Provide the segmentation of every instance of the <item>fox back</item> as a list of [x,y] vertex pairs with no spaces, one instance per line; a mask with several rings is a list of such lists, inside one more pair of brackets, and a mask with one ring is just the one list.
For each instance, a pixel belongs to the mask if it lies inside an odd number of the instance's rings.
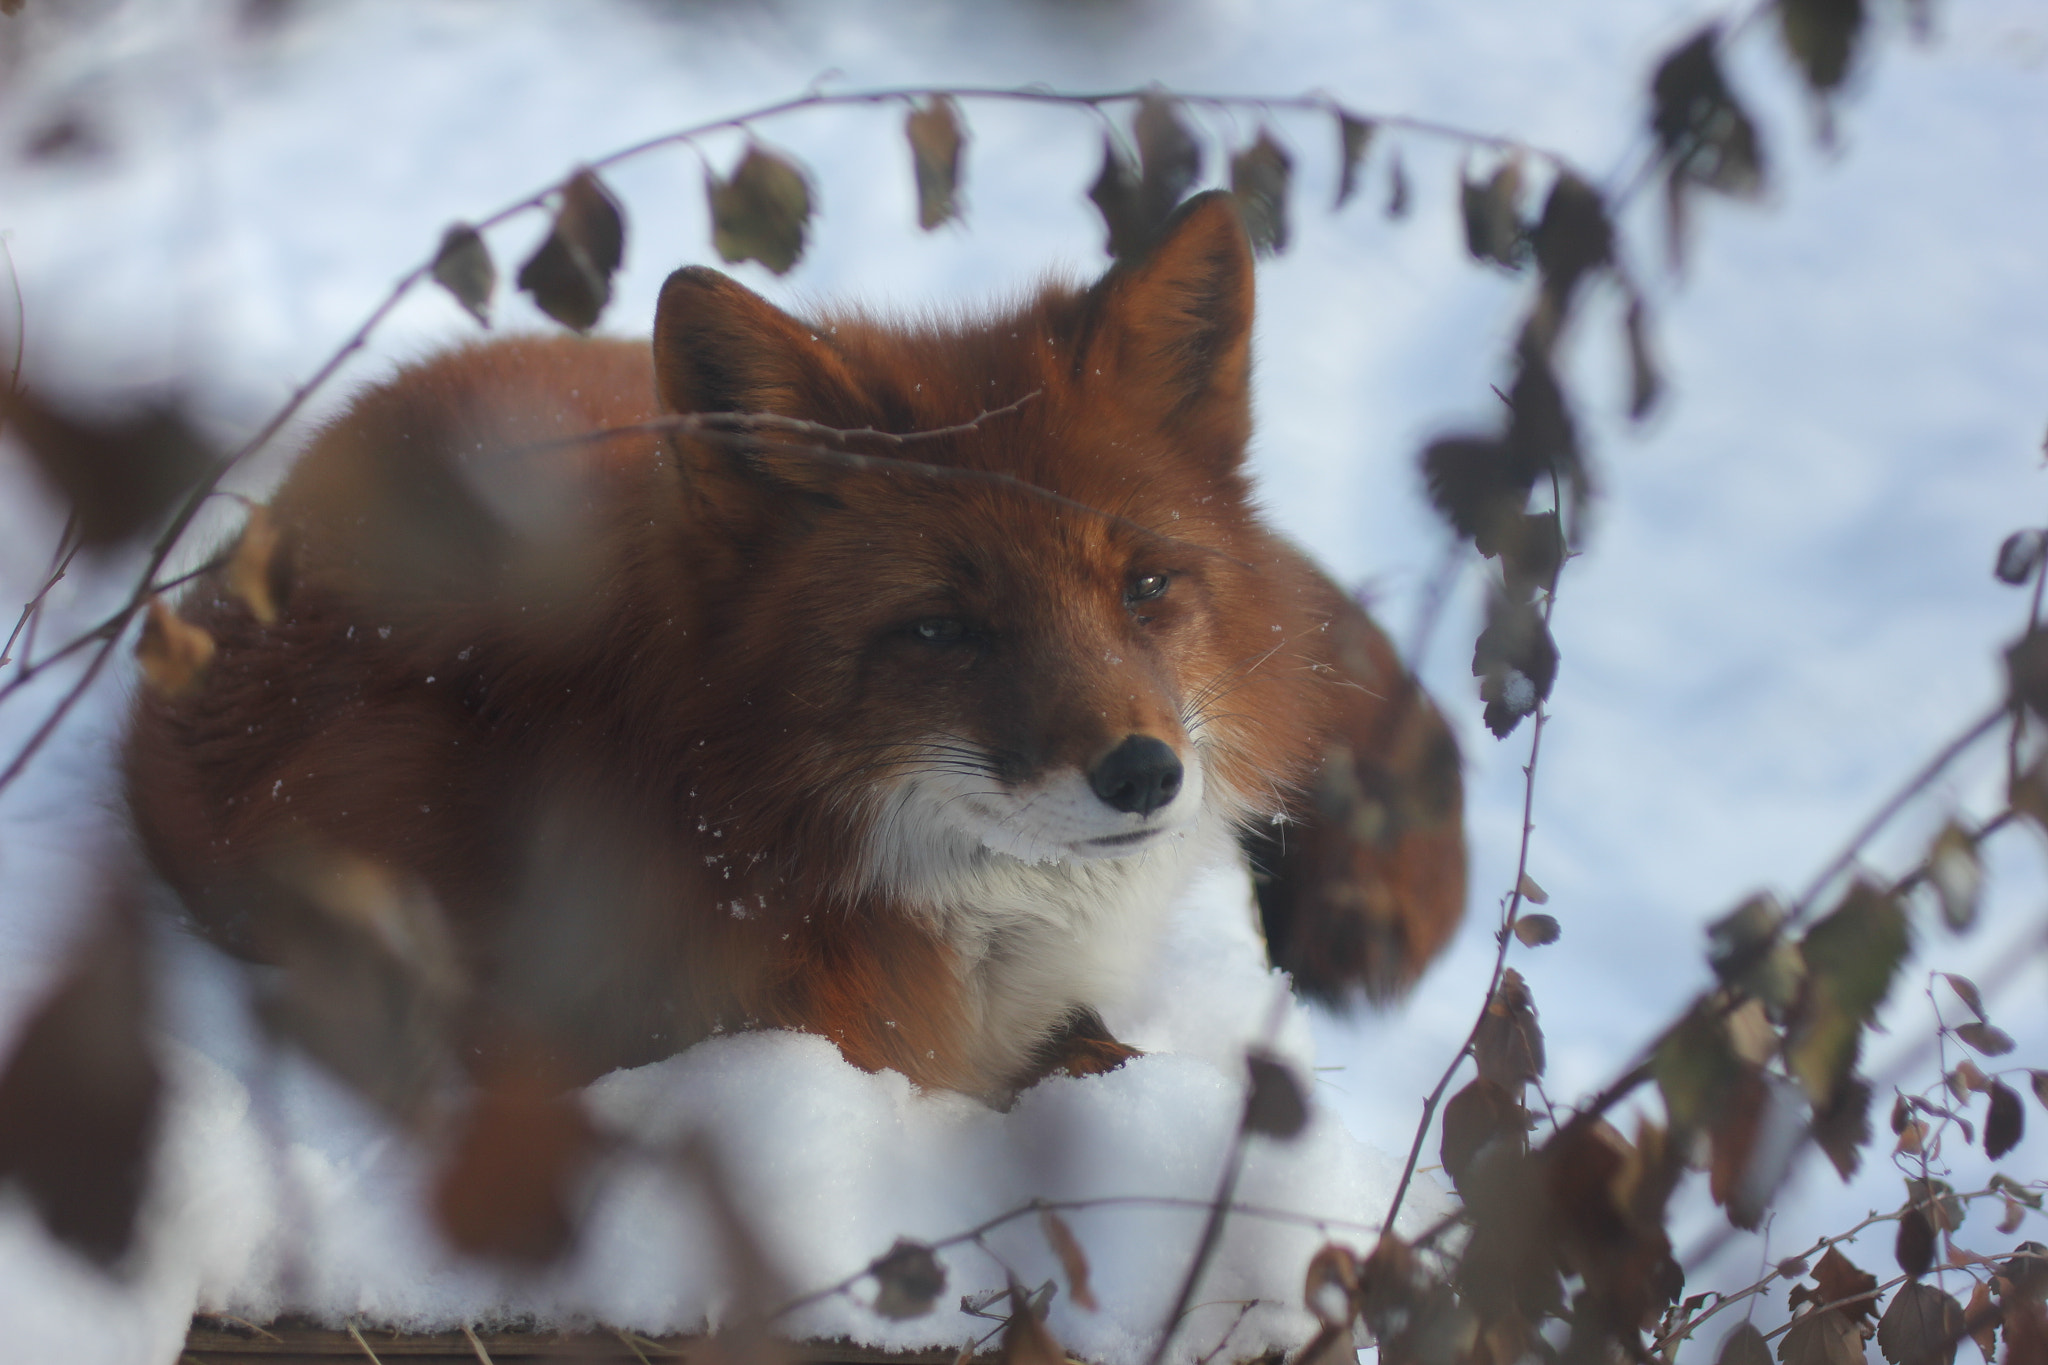
[[909,326],[847,316],[803,322],[709,269],[678,270],[662,293],[652,345],[565,337],[476,344],[400,372],[321,433],[269,509],[293,549],[294,591],[268,625],[214,583],[184,606],[218,641],[212,669],[189,695],[141,702],[128,751],[129,797],[146,849],[208,934],[250,957],[289,955],[279,889],[367,869],[408,906],[390,949],[443,959],[459,1045],[484,1051],[523,1038],[572,1078],[660,1056],[723,1028],[792,1026],[833,1038],[853,1062],[998,1100],[1050,1070],[1097,1071],[1128,1057],[1095,1013],[1132,978],[1188,875],[1251,842],[1269,944],[1311,991],[1390,993],[1408,983],[1454,929],[1464,901],[1458,760],[1449,733],[1364,613],[1258,518],[1245,477],[1253,262],[1229,199],[1207,195],[1186,206],[1151,254],[1084,289],[1049,287],[1019,307],[971,322]]

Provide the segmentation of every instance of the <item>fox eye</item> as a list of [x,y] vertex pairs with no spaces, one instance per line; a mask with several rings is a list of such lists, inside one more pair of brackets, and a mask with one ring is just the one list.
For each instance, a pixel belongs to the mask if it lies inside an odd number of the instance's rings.
[[912,625],[911,632],[922,641],[938,644],[957,643],[965,639],[968,633],[965,623],[957,618],[938,617],[919,620]]
[[1151,574],[1134,579],[1126,590],[1125,601],[1130,604],[1154,600],[1164,595],[1169,585],[1169,576],[1165,574]]

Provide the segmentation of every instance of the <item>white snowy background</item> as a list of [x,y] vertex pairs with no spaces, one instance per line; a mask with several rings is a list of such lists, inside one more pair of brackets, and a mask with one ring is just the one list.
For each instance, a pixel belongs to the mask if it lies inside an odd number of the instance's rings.
[[[1549,1037],[1548,1095],[1562,1105],[1607,1080],[1703,980],[1700,925],[1760,886],[1796,892],[1886,793],[1999,693],[1998,655],[2026,608],[1988,569],[2007,532],[2046,520],[2040,439],[2048,414],[2048,13],[2026,0],[1944,0],[1923,46],[1887,4],[1829,149],[1766,21],[1736,43],[1730,73],[1764,127],[1773,185],[1763,206],[1703,205],[1685,275],[1665,267],[1652,193],[1625,220],[1672,388],[1647,427],[1627,424],[1615,299],[1594,300],[1572,358],[1602,492],[1554,618],[1563,661],[1539,773],[1531,870],[1565,929],[1559,945],[1517,953]],[[806,89],[935,83],[1335,94],[1351,106],[1515,133],[1604,175],[1639,154],[1648,69],[1721,5],[1667,0],[1443,0],[1427,5],[1310,0],[664,3],[653,0],[329,0],[250,28],[226,0],[78,3],[44,23],[33,0],[0,78],[0,228],[20,279],[28,377],[78,392],[175,383],[226,436],[252,431],[458,218],[475,218],[618,146]],[[166,1056],[178,1090],[147,1238],[128,1281],[108,1282],[45,1240],[20,1202],[0,1200],[0,1313],[16,1360],[170,1361],[193,1302],[260,1315],[289,1297],[361,1321],[443,1325],[522,1312],[685,1327],[723,1300],[702,1209],[648,1168],[611,1172],[584,1255],[545,1281],[447,1262],[409,1209],[418,1165],[316,1071],[286,1066],[263,1088],[229,972],[197,946],[170,944]],[[1134,1040],[1170,1050],[1106,1079],[1044,1087],[1006,1117],[852,1071],[808,1039],[732,1039],[593,1089],[607,1122],[659,1136],[717,1114],[799,1289],[849,1274],[900,1234],[938,1238],[1033,1194],[1207,1193],[1235,1110],[1236,1054],[1272,1001],[1228,878],[1193,898],[1161,969],[1126,1009]],[[1487,422],[1526,285],[1466,259],[1456,216],[1456,148],[1402,139],[1415,211],[1388,222],[1383,142],[1358,203],[1329,214],[1334,137],[1324,120],[1275,116],[1296,161],[1295,246],[1260,273],[1257,467],[1272,514],[1406,635],[1443,540],[1418,493],[1412,453],[1443,428]],[[774,299],[948,309],[1102,266],[1099,220],[1081,195],[1099,160],[1100,128],[1079,111],[973,103],[965,227],[917,231],[899,105],[795,114],[758,131],[814,170],[820,215],[806,259],[783,281],[749,265],[733,273]],[[1324,1115],[1299,1147],[1261,1153],[1245,1198],[1370,1220],[1389,1168],[1353,1141],[1403,1156],[1425,1091],[1472,1023],[1515,858],[1528,730],[1498,744],[1480,728],[1466,651],[1477,625],[1473,571],[1422,664],[1466,742],[1475,889],[1466,933],[1403,1009],[1375,1018],[1288,1017],[1282,1045],[1316,1064]],[[126,676],[111,678],[0,810],[0,1045],[61,962],[80,888],[116,827],[108,763]],[[1929,927],[1865,1069],[1885,1087],[1932,1079],[1922,966],[1976,975],[2026,1064],[2048,1065],[2041,847],[2023,830],[1993,844],[1991,908],[1966,939]],[[1109,1310],[1055,1304],[1054,1331],[1085,1355],[1132,1359],[1193,1240],[1188,1217],[1105,1208],[1076,1219]],[[628,210],[628,253],[606,330],[644,333],[661,278],[710,254],[696,157],[676,148],[607,175]],[[1761,1264],[1902,1198],[1881,1150],[1848,1187],[1809,1154],[1764,1239],[1739,1236],[1692,1273],[1691,1290],[1744,1284]],[[1315,1230],[1246,1221],[1201,1298],[1292,1297]],[[474,327],[449,298],[427,289],[407,302],[311,410]],[[48,558],[58,520],[12,456],[0,469],[0,600],[25,598]],[[1872,850],[1873,867],[1905,868],[1951,806],[1990,808],[2000,768],[1989,748]],[[796,1327],[957,1345],[973,1324],[951,1311],[897,1329],[840,1300]],[[102,610],[119,565],[61,586],[52,627]],[[1234,1345],[1300,1337],[1306,1318],[1274,1308],[1249,1319]],[[1051,1264],[1027,1222],[991,1245],[1040,1279]],[[66,118],[87,130],[83,153],[37,160],[24,149]],[[993,1259],[950,1252],[951,1293],[1001,1283]],[[1688,1186],[1679,1251],[1706,1245],[1720,1217]],[[501,265],[519,260],[542,226],[528,217],[492,235]],[[0,712],[8,753],[39,717],[33,691]],[[1237,1311],[1219,1301],[1182,1338],[1206,1351]],[[549,326],[520,296],[502,295],[501,327]],[[1852,1250],[1883,1274],[1892,1239],[1883,1225]],[[1248,141],[1254,119],[1200,115],[1218,140]],[[2037,1175],[2048,1143],[2034,1136],[2002,1166]],[[2007,1245],[1979,1218],[1962,1239],[1985,1252]],[[730,134],[702,145],[721,168],[742,145]]]

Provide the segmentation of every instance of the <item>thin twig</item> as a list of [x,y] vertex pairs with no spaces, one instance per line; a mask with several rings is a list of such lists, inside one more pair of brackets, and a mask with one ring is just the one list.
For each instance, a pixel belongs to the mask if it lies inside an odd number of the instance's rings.
[[1161,1365],[1175,1333],[1220,1239],[1247,1151],[1250,1137],[1250,1126],[1241,1122],[1234,1136],[1219,1183],[1194,1253],[1175,1298],[1165,1317],[1146,1365]]
[[[1384,1227],[1393,1228],[1414,1176],[1431,1123],[1449,1085],[1475,1046],[1505,972],[1507,958],[1527,882],[1527,868],[1533,833],[1533,802],[1542,736],[1548,712],[1539,700],[1534,712],[1529,759],[1523,770],[1525,777],[1521,836],[1514,884],[1507,898],[1497,937],[1496,957],[1483,1001],[1470,1031],[1426,1098],[1403,1170],[1384,1221]],[[1543,624],[1548,631],[1555,603],[1554,585],[1544,603]]]

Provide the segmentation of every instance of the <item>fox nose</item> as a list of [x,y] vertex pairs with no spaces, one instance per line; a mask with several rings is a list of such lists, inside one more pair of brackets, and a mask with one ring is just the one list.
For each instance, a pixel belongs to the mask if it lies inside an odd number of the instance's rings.
[[1090,786],[1103,802],[1118,811],[1146,815],[1170,803],[1181,790],[1184,774],[1183,765],[1172,749],[1158,738],[1132,734],[1100,760],[1089,775]]

